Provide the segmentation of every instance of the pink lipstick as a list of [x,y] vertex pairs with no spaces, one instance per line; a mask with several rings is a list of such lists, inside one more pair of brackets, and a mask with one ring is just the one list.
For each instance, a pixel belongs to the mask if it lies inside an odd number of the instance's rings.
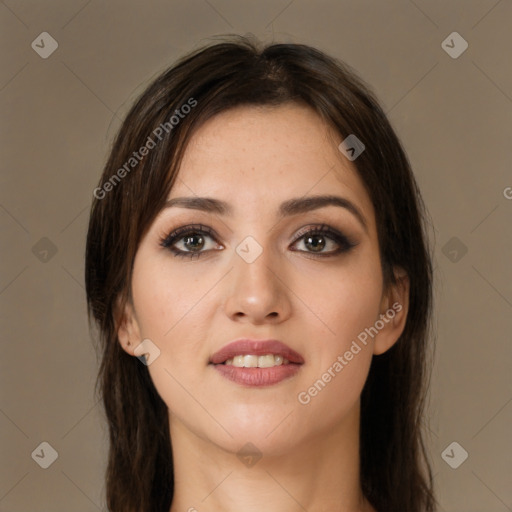
[[211,356],[210,363],[221,375],[236,383],[247,386],[267,386],[272,385],[294,376],[299,370],[304,361],[303,357],[297,352],[278,340],[261,340],[239,339],[228,344]]

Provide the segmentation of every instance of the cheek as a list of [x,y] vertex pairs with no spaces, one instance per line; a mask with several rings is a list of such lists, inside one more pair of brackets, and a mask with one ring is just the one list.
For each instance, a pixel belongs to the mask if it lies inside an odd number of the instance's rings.
[[307,316],[311,312],[310,321],[305,323],[304,327],[309,330],[307,337],[318,340],[318,352],[324,357],[332,357],[333,351],[345,351],[350,345],[352,340],[368,327],[372,326],[379,317],[380,306],[382,297],[382,274],[379,260],[371,248],[365,248],[355,257],[350,256],[336,268],[332,268],[328,273],[323,269],[304,269],[296,274],[295,282],[292,286],[303,302]]
[[373,355],[373,338],[367,334],[366,330],[375,324],[378,317],[380,302],[380,287],[371,279],[365,286],[361,286],[361,280],[346,280],[341,286],[332,286],[329,296],[332,301],[324,301],[323,320],[329,326],[320,337],[310,334],[311,339],[316,341],[314,353],[311,353],[311,363],[297,397],[300,407],[304,407],[304,414],[312,420],[312,429],[317,417],[322,417],[324,427],[329,428],[338,423],[347,416],[357,403],[367,378]]
[[[207,366],[203,356],[204,352],[205,336],[208,332],[209,319],[205,308],[208,303],[204,294],[213,286],[212,276],[192,276],[188,273],[175,271],[167,259],[152,258],[150,265],[141,251],[139,265],[136,259],[132,280],[132,288],[135,309],[142,339],[150,339],[160,350],[159,356],[147,367],[152,381],[161,398],[181,421],[188,424],[186,420],[207,423],[208,417],[191,396],[200,396],[202,370]],[[193,423],[188,427],[193,431]],[[209,428],[215,428],[214,424]]]
[[216,276],[211,272],[201,275],[181,270],[179,266],[172,263],[173,256],[164,254],[158,257],[145,260],[145,253],[141,251],[135,261],[132,282],[133,300],[142,337],[159,339],[166,346],[172,339],[174,334],[182,329],[194,318],[194,326],[197,321],[196,310],[201,309],[201,304],[208,290],[214,285]]
[[211,300],[207,293],[218,279],[211,271],[202,274],[180,271],[178,265],[172,265],[171,256],[166,255],[144,259],[146,255],[142,249],[135,262],[132,280],[133,301],[137,316],[141,339],[149,339],[160,349],[160,357],[148,368],[158,389],[163,390],[170,395],[179,390],[179,386],[174,390],[171,375],[183,383],[196,377],[198,368],[204,368],[207,362],[205,356],[205,345],[209,331],[210,321],[208,308]]
[[[372,253],[368,252],[342,268],[338,272],[327,275],[316,275],[314,291],[310,296],[308,307],[316,312],[319,320],[310,324],[308,337],[316,345],[311,354],[311,364],[297,400],[306,409],[313,422],[316,415],[322,415],[326,425],[331,425],[345,416],[358,400],[365,383],[373,355],[373,339],[366,331],[378,321],[382,294],[382,275],[379,261]],[[319,328],[311,330],[314,325]]]

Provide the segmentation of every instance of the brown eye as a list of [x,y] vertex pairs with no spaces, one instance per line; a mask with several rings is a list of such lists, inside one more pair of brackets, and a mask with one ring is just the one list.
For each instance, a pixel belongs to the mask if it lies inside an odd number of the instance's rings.
[[212,230],[206,226],[200,225],[196,226],[184,226],[177,229],[172,232],[159,243],[179,257],[193,257],[198,258],[203,254],[223,247],[216,242],[216,238]]
[[346,236],[333,229],[328,226],[322,225],[322,226],[310,228],[305,231],[301,232],[292,245],[300,247],[293,250],[299,252],[303,252],[323,257],[332,256],[342,253],[347,252],[358,244],[355,241],[351,240]]
[[205,241],[204,237],[200,234],[193,234],[193,235],[182,237],[183,243],[186,248],[191,250],[192,251],[197,251],[201,250],[204,246],[205,245]]
[[314,252],[320,252],[324,249],[327,244],[325,236],[316,234],[317,235],[309,235],[304,238],[304,244],[307,248],[312,250]]

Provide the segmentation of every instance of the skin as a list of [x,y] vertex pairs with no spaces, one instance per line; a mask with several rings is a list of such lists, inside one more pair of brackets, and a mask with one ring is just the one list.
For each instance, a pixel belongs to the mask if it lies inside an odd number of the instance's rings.
[[[153,383],[168,407],[174,460],[175,493],[171,511],[260,511],[263,503],[266,511],[357,512],[375,511],[362,495],[359,477],[359,441],[360,397],[373,356],[389,350],[403,332],[408,308],[409,282],[403,271],[395,268],[399,284],[384,290],[374,210],[370,199],[353,165],[336,149],[341,140],[311,109],[294,104],[276,107],[239,107],[215,116],[199,128],[188,145],[171,198],[196,196],[220,199],[232,205],[232,216],[177,207],[162,210],[141,242],[134,264],[131,297],[118,333],[121,346],[132,355],[143,339],[151,339],[161,353],[148,367]],[[281,340],[302,355],[305,361],[298,374],[270,387],[250,388],[229,381],[208,364],[211,355],[226,344],[241,337]],[[397,301],[403,308],[364,346],[308,404],[299,403],[298,394],[308,390],[357,339],[358,334],[374,324]],[[216,231],[217,239],[205,235],[202,257],[193,259],[176,257],[159,243],[174,229],[189,224],[203,224]],[[294,242],[299,229],[324,223],[353,239],[358,244],[347,252],[320,258],[303,239]],[[348,209],[329,206],[281,219],[276,213],[279,205],[288,199],[327,194],[348,198],[365,217],[366,229]],[[236,246],[250,235],[263,247],[262,255],[249,264],[236,253]],[[248,441],[257,447],[263,458],[250,468],[236,456]],[[340,246],[328,237],[321,252],[328,253]],[[174,245],[183,250],[192,250],[182,239]]]

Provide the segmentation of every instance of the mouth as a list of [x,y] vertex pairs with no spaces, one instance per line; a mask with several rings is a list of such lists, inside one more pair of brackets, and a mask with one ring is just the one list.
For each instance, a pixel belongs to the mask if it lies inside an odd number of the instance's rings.
[[297,352],[278,340],[258,340],[240,339],[228,344],[211,357],[210,364],[224,377],[238,384],[248,386],[269,386],[296,375],[300,368],[304,363],[304,358]]
[[290,361],[282,355],[274,354],[259,355],[251,354],[246,355],[237,355],[232,358],[227,359],[223,364],[229,366],[251,368],[269,368],[277,366],[290,364]]

